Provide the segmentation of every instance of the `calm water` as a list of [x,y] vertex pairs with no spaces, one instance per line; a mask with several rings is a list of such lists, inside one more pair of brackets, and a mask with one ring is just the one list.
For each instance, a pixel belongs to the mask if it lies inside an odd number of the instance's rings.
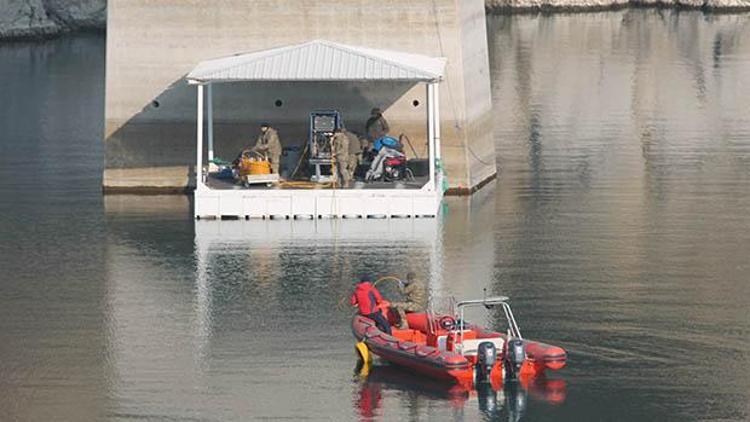
[[[78,36],[40,44],[13,44],[0,48],[0,420],[245,420],[249,419],[376,420],[747,420],[750,416],[750,58],[750,18],[746,15],[705,16],[701,13],[641,10],[594,14],[490,18],[490,57],[500,179],[470,199],[448,199],[441,220],[369,224],[353,221],[301,224],[250,222],[192,223],[188,197],[101,197],[104,43],[100,37]],[[508,389],[492,397],[462,396],[436,384],[380,366],[365,379],[355,376],[348,310],[339,306],[355,275],[366,268],[383,275],[413,270],[430,279],[434,295],[480,296],[483,288],[510,295],[524,335],[566,347],[570,366],[529,390]]]

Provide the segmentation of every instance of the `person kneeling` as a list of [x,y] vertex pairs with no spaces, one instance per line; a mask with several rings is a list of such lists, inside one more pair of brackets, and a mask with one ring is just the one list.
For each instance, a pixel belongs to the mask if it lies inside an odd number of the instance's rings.
[[409,272],[405,280],[400,283],[399,289],[403,297],[403,301],[392,303],[391,308],[396,310],[399,315],[399,329],[408,329],[407,313],[418,312],[425,312],[427,305],[427,294],[426,287],[422,282],[418,280],[415,273]]

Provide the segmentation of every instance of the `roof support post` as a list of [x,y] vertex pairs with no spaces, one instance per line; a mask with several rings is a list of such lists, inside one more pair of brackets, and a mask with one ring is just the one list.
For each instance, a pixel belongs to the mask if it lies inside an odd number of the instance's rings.
[[435,117],[435,107],[436,107],[434,95],[435,94],[434,83],[431,82],[427,84],[427,97],[428,129],[428,149],[429,171],[429,185],[431,190],[435,189],[435,130],[436,126]]
[[213,140],[214,136],[213,123],[213,97],[212,83],[207,84],[207,135],[208,159],[209,165],[214,158],[214,147]]
[[203,170],[202,172],[203,164],[203,122],[204,118],[203,113],[203,102],[204,98],[203,91],[203,85],[201,84],[197,86],[197,130],[196,134],[197,142],[196,169],[195,168],[196,180],[196,190],[203,190],[204,185],[203,182]]
[[441,131],[440,108],[439,87],[439,83],[433,83],[433,98],[434,104],[433,108],[434,118],[434,132],[435,154],[436,160],[441,160]]

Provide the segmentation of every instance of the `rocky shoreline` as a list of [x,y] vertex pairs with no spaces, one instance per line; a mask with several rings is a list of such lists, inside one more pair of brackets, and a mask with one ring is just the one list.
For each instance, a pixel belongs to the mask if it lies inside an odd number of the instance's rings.
[[0,0],[0,39],[10,40],[17,39],[33,39],[53,37],[67,32],[81,30],[104,30],[106,26],[106,0]]
[[[106,0],[0,0],[0,40],[50,38],[70,31],[85,30],[103,31],[106,26]],[[583,12],[619,9],[629,7],[654,7],[698,9],[710,12],[737,12],[750,11],[750,0],[485,0],[487,12],[501,14],[526,13]]]

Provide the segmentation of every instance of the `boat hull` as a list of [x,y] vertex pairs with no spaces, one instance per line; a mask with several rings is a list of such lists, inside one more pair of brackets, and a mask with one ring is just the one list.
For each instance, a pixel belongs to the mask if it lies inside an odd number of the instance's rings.
[[[466,356],[454,351],[451,337],[447,339],[447,346],[437,347],[436,336],[449,336],[447,331],[441,329],[428,341],[429,326],[436,327],[435,323],[441,317],[431,317],[424,313],[407,314],[410,330],[393,330],[393,335],[389,335],[380,330],[374,321],[361,315],[356,315],[352,322],[352,331],[356,339],[364,343],[370,351],[382,359],[435,379],[453,381],[469,386],[473,383],[476,356]],[[565,366],[567,356],[563,348],[525,339],[526,359],[521,368],[520,376],[531,377],[542,375],[547,369],[558,370]],[[474,333],[476,342],[495,339],[504,344],[505,338],[503,334],[485,330],[481,327],[468,324],[465,327]],[[501,358],[492,370],[491,378],[503,379]]]
[[377,328],[374,321],[358,314],[352,321],[352,331],[357,340],[364,342],[372,353],[387,361],[407,368],[411,370],[428,376],[432,378],[458,382],[462,384],[471,383],[473,379],[473,365],[469,360],[457,353],[449,351],[442,351],[435,347],[404,340],[385,333]]

